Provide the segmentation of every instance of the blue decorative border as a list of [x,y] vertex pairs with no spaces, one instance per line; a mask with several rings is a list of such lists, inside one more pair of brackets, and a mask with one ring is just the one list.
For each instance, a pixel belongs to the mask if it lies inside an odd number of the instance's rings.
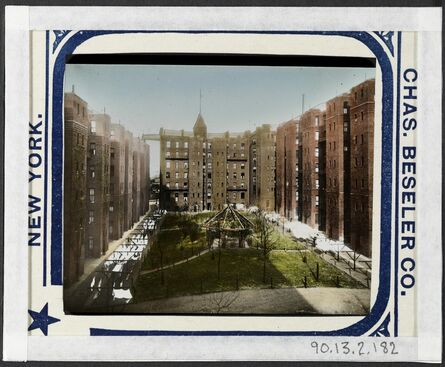
[[[63,175],[63,83],[66,56],[72,54],[79,45],[92,37],[111,34],[144,33],[235,34],[311,35],[342,36],[356,39],[366,45],[374,54],[382,70],[382,148],[381,171],[381,215],[380,222],[381,234],[379,268],[379,282],[377,295],[375,303],[370,312],[366,317],[355,324],[339,330],[329,331],[276,331],[173,331],[151,330],[114,330],[90,328],[90,335],[191,335],[208,336],[225,335],[248,336],[282,336],[317,335],[332,336],[336,335],[349,336],[357,336],[364,335],[378,323],[384,314],[390,298],[391,280],[391,263],[392,189],[393,137],[393,107],[394,97],[393,92],[394,80],[392,66],[387,54],[379,41],[367,32],[336,32],[288,31],[155,31],[81,31],[73,34],[60,49],[55,60],[53,73],[52,134],[52,156],[51,255],[50,262],[51,285],[62,285],[62,243],[63,238],[62,215],[63,194],[62,189]],[[393,57],[394,51],[391,35],[374,32],[384,43]],[[68,31],[55,31],[56,37],[53,46],[53,54],[61,41],[67,35]],[[384,321],[390,317],[388,313]]]

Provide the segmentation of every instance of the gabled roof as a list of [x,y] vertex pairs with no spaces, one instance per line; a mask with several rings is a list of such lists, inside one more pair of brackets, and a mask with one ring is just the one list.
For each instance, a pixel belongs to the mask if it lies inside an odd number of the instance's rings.
[[229,204],[222,210],[208,220],[202,225],[208,229],[213,228],[226,231],[234,231],[232,232],[248,230],[253,227],[253,223],[239,212],[235,209]]

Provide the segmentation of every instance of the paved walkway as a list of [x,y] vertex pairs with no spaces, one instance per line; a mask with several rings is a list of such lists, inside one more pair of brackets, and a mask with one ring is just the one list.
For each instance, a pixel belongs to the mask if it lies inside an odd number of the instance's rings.
[[156,272],[162,270],[160,269],[165,270],[181,264],[185,263],[198,257],[210,251],[208,250],[210,249],[206,249],[200,252],[196,255],[190,257],[176,262],[162,267],[163,268],[160,267],[153,269],[142,271],[140,271],[139,276],[140,276]]
[[370,308],[370,289],[328,288],[282,288],[280,289],[261,289],[211,293],[199,295],[168,298],[141,303],[125,305],[121,312],[130,313],[191,313],[254,314],[305,314],[342,315],[366,315]]

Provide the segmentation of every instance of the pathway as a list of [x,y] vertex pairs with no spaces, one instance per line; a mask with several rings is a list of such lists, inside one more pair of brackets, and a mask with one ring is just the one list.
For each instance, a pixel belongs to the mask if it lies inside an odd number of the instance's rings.
[[165,266],[143,271],[140,271],[139,276],[140,276],[156,272],[161,270],[165,270],[181,264],[185,263],[198,257],[210,251],[208,250],[210,249],[205,249],[197,254],[190,257],[176,262]]
[[313,315],[317,314],[330,315],[366,315],[370,308],[370,289],[328,288],[281,288],[279,289],[262,289],[221,292],[198,295],[168,298],[133,304],[127,304],[122,311],[126,313],[194,313],[251,314],[302,314]]

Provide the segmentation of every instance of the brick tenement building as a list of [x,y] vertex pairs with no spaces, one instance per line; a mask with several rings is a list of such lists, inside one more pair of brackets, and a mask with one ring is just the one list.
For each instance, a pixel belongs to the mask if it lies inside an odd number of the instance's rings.
[[[139,140],[138,160],[140,168],[136,187],[140,191],[133,194],[133,135],[118,124],[111,124],[110,116],[103,114],[88,114],[88,104],[74,93],[66,93],[64,103],[64,125],[65,129],[64,146],[64,286],[70,286],[83,274],[85,258],[97,258],[107,250],[109,241],[120,237],[133,223],[133,211],[131,199],[139,197],[138,217],[148,208],[150,196],[149,155],[149,146]],[[126,216],[125,208],[130,214]]]
[[[308,224],[314,228],[324,231],[329,238],[343,241],[351,248],[362,254],[371,255],[373,168],[374,155],[373,146],[374,112],[374,80],[368,80],[356,86],[348,93],[335,97],[326,103],[326,107],[323,111],[311,109],[302,115],[299,122],[300,130],[296,142],[296,151],[298,171],[297,177],[296,210],[299,220]],[[295,149],[288,123],[283,123],[277,129],[277,175],[276,179],[277,201],[276,209],[281,215],[285,215],[284,195],[287,182],[284,161],[286,151]]]
[[349,153],[349,122],[350,118],[349,113],[350,97],[348,93],[334,98],[327,102],[326,107],[326,233],[329,238],[349,242],[349,186],[350,180]]
[[110,186],[110,138],[111,120],[109,115],[103,113],[90,115],[90,132],[88,138],[88,145],[89,149],[87,163],[87,233],[86,237],[87,241],[86,253],[87,257],[99,257],[108,250],[109,232],[108,226],[109,222]]
[[64,208],[63,213],[64,233],[63,237],[64,241],[64,284],[69,285],[75,282],[83,272],[85,253],[86,204],[85,202],[86,182],[86,167],[89,124],[87,103],[74,93],[66,93],[64,104],[64,125],[65,129],[64,142]]
[[131,228],[134,222],[133,219],[132,205],[133,193],[132,195],[133,187],[133,136],[131,132],[125,131],[124,135],[125,155],[125,160],[126,164],[124,178],[125,176],[124,189],[124,228]]
[[133,141],[133,178],[132,182],[133,186],[132,193],[132,213],[133,223],[138,221],[140,216],[141,204],[140,196],[141,186],[141,163],[140,159],[141,143],[140,139],[134,136]]
[[125,181],[125,168],[126,164],[125,157],[125,128],[119,124],[112,124],[111,127],[110,152],[110,198],[109,221],[109,239],[112,240],[120,238],[124,231],[124,205],[125,193],[124,189]]
[[251,135],[250,142],[250,169],[251,173],[250,198],[250,204],[258,206],[261,209],[272,212],[275,208],[275,179],[276,175],[275,158],[276,132],[272,130],[271,125],[267,124],[261,126],[256,128],[255,132]]
[[[159,136],[144,135],[144,139],[160,139],[160,156],[161,206],[166,209],[195,211],[206,210],[220,210],[228,203],[241,204],[247,207],[252,200],[251,196],[252,190],[250,184],[252,175],[261,170],[265,172],[264,177],[258,183],[254,192],[258,200],[258,206],[270,210],[274,209],[275,161],[274,141],[275,134],[268,125],[264,125],[256,130],[253,134],[248,131],[240,133],[208,133],[206,124],[201,114],[199,114],[192,131],[160,129]],[[251,151],[252,141],[255,146],[255,160],[251,156]]]
[[353,88],[350,93],[351,97],[350,116],[351,116],[350,131],[350,154],[351,166],[350,173],[351,181],[350,198],[351,204],[350,241],[353,249],[368,256],[371,254],[372,221],[373,177],[374,137],[374,106],[375,84],[374,80],[368,80]]
[[140,188],[140,211],[139,215],[141,216],[149,210],[149,205],[151,188],[150,181],[150,149],[149,145],[142,141],[141,142],[141,148],[139,153],[140,155],[141,170],[140,181],[141,179]]
[[275,203],[276,207],[276,211],[290,220],[298,217],[298,211],[299,201],[298,203],[299,168],[298,164],[299,134],[300,121],[296,118],[278,125],[276,136],[276,199]]
[[320,150],[319,146],[320,136],[320,130],[323,119],[323,112],[317,109],[310,109],[303,114],[300,119],[300,126],[301,128],[300,137],[302,141],[302,172],[302,198],[301,202],[302,208],[302,221],[314,228],[318,229],[320,213],[319,211],[320,203],[320,181],[319,177],[320,167]]

